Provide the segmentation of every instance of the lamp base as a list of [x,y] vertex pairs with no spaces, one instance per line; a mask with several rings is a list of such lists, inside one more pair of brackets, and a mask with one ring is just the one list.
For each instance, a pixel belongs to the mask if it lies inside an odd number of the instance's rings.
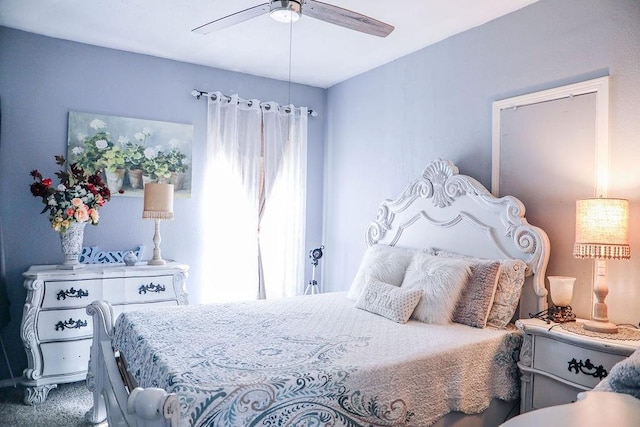
[[618,326],[610,322],[599,321],[595,320],[591,320],[584,323],[583,326],[584,329],[589,331],[603,333],[613,334],[618,333]]
[[152,259],[148,261],[147,265],[165,265],[168,263],[163,259]]

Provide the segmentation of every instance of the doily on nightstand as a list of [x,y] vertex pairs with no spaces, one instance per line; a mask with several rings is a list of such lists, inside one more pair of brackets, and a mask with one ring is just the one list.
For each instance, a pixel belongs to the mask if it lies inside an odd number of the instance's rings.
[[591,337],[612,339],[615,340],[640,340],[640,329],[635,329],[624,327],[618,327],[618,333],[614,334],[601,333],[585,330],[582,322],[569,322],[560,324],[560,327],[570,332]]

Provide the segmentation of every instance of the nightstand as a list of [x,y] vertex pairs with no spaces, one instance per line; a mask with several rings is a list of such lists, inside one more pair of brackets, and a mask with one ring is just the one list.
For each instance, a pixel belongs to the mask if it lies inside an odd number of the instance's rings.
[[[525,333],[518,364],[521,374],[521,413],[546,407],[574,402],[580,392],[590,390],[606,377],[613,366],[633,353],[640,345],[640,341],[593,337],[570,332],[562,328],[560,324],[554,323],[548,324],[540,319],[520,319],[515,324]],[[585,321],[577,318],[577,322]]]
[[24,403],[31,405],[43,402],[51,389],[62,383],[80,381],[86,378],[93,332],[92,319],[86,313],[86,306],[97,300],[106,300],[112,304],[115,316],[125,311],[153,306],[187,304],[186,282],[188,266],[169,262],[166,266],[125,266],[121,264],[110,264],[88,265],[84,268],[73,270],[58,269],[54,266],[32,266],[23,275],[25,279],[24,286],[28,292],[24,306],[21,327],[21,336],[28,360],[28,367],[24,370],[22,384],[25,388]]

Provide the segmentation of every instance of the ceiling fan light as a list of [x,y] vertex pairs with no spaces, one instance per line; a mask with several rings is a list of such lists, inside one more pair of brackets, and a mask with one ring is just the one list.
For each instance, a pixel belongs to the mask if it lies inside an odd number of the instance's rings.
[[279,22],[286,23],[290,23],[295,22],[299,20],[301,16],[301,5],[299,1],[291,0],[272,0],[270,6],[270,17],[275,20]]

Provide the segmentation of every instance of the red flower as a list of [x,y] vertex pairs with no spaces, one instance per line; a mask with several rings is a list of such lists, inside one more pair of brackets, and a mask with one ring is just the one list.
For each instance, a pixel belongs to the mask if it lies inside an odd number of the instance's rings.
[[49,178],[47,178],[42,180],[42,184],[47,187],[50,187],[52,184],[52,180]]
[[40,182],[35,182],[30,185],[30,189],[33,196],[39,197],[43,197],[43,199],[46,195],[47,189],[47,187]]

